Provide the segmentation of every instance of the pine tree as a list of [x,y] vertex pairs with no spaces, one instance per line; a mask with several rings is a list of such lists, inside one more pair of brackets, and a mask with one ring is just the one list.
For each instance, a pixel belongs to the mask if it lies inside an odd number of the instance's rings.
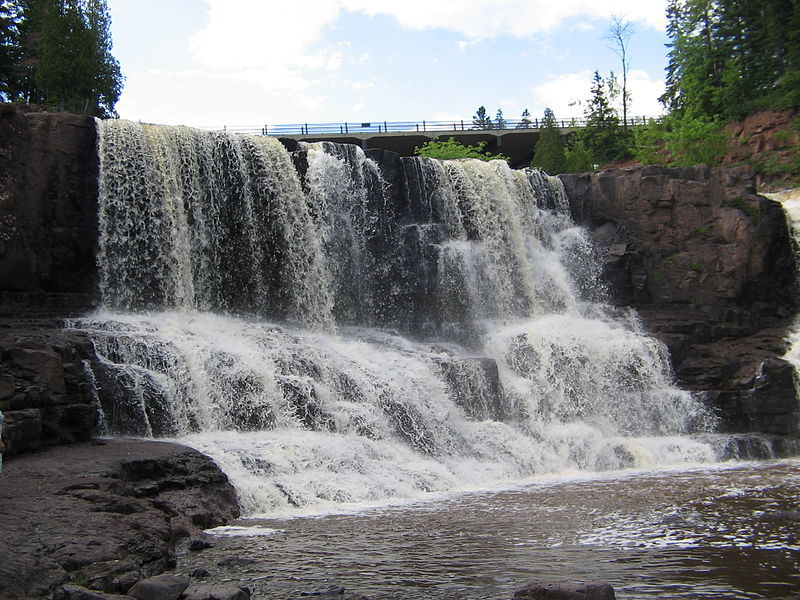
[[530,166],[539,168],[549,174],[556,174],[566,172],[566,159],[562,140],[562,136],[553,111],[548,107],[544,112],[540,134],[534,149],[534,155]]
[[526,129],[532,127],[532,122],[530,119],[530,113],[526,107],[521,114],[521,118],[519,122],[516,126],[517,129]]
[[670,0],[667,11],[669,45],[670,49],[666,91],[661,100],[673,114],[682,118],[726,121],[740,118],[757,109],[796,106],[800,97],[800,4],[797,0],[730,0],[723,2],[712,0]]
[[476,114],[473,118],[473,125],[472,129],[493,129],[493,125],[490,117],[488,117],[486,110],[484,106],[481,106],[477,109]]
[[503,116],[503,112],[501,108],[497,110],[494,126],[497,129],[504,129],[508,126]]
[[122,77],[118,63],[111,54],[110,24],[105,0],[18,0],[17,4],[21,14],[19,29],[21,48],[20,70],[22,75],[15,99],[41,104],[62,110],[98,116],[112,116],[122,88]]
[[593,156],[595,162],[602,164],[623,158],[628,152],[627,134],[620,126],[620,122],[616,112],[609,100],[609,82],[613,90],[613,76],[610,82],[603,79],[596,70],[593,77],[591,91],[592,95],[587,105],[585,114],[587,123],[585,128],[581,130],[579,139]]
[[12,3],[0,2],[0,100],[9,101],[13,99],[19,86],[21,51],[19,43],[18,18],[16,8]]

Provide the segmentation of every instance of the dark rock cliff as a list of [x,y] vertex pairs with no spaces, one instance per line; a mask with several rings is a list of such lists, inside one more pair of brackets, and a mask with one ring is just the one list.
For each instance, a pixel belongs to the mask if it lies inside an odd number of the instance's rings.
[[95,297],[97,221],[97,176],[96,129],[92,117],[31,111],[9,104],[1,104],[0,109],[0,316],[49,313],[62,317],[91,307]]
[[755,194],[751,173],[744,169],[710,169],[702,165],[688,168],[640,167],[562,176],[575,220],[591,228],[603,261],[611,294],[617,304],[637,308],[647,329],[667,343],[679,382],[689,389],[705,392],[708,403],[717,409],[723,430],[788,435],[798,433],[798,406],[792,366],[781,358],[785,352],[787,335],[797,309],[796,270],[788,228],[781,205]]

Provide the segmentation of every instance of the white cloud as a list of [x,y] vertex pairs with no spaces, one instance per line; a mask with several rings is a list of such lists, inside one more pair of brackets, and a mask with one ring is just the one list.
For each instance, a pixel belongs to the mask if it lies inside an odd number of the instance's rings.
[[434,28],[444,28],[458,32],[470,39],[490,38],[505,34],[520,37],[536,33],[550,31],[579,17],[589,17],[606,19],[613,14],[617,14],[642,26],[662,30],[666,22],[665,16],[666,0],[608,0],[601,2],[594,0],[562,0],[556,3],[549,0],[493,0],[488,6],[485,0],[412,0],[339,0],[350,10],[362,11],[369,15],[384,14],[392,15],[403,26],[415,29]]
[[307,87],[308,83],[300,74],[303,70],[314,69],[336,70],[341,66],[342,58],[341,49],[327,48],[310,51],[325,27],[337,18],[341,9],[339,3],[326,0],[296,0],[284,3],[278,12],[273,2],[254,2],[250,0],[209,0],[210,7],[206,27],[191,37],[189,43],[193,58],[201,66],[213,72],[226,73],[232,78],[251,81],[256,75],[269,90],[282,89],[295,90]]

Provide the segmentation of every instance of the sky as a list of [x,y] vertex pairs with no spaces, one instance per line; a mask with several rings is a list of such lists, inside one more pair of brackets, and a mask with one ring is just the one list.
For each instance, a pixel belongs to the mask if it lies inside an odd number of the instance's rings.
[[480,105],[493,118],[501,108],[506,119],[518,119],[525,108],[536,118],[549,106],[559,118],[582,117],[593,72],[621,74],[621,61],[608,37],[613,15],[630,22],[635,30],[629,41],[631,114],[651,116],[660,114],[666,63],[665,0],[107,0],[112,21],[113,55],[119,60],[126,83],[116,108],[121,118],[152,123],[206,127],[258,127],[281,124],[471,119]]

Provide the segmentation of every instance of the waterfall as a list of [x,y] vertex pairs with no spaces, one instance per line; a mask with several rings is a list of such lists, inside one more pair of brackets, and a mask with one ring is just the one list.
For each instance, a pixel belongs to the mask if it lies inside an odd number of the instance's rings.
[[[762,195],[781,204],[787,217],[788,226],[791,232],[796,265],[800,265],[800,188],[795,188],[773,193],[766,193]],[[792,364],[796,373],[800,373],[800,320],[796,320],[793,330],[789,335],[787,340],[789,347],[784,358]],[[800,389],[800,376],[795,375],[795,387]]]
[[534,169],[512,170],[502,161],[398,159],[390,175],[358,147],[325,143],[303,144],[291,155],[274,139],[116,121],[99,121],[101,311],[72,324],[91,333],[99,361],[91,367],[104,427],[112,434],[177,438],[213,456],[234,482],[246,514],[302,514],[418,498],[430,493],[504,485],[540,474],[600,470],[716,459],[710,445],[690,435],[711,430],[714,420],[698,399],[674,386],[665,346],[643,333],[635,315],[608,305],[588,234],[572,222],[561,182]]

